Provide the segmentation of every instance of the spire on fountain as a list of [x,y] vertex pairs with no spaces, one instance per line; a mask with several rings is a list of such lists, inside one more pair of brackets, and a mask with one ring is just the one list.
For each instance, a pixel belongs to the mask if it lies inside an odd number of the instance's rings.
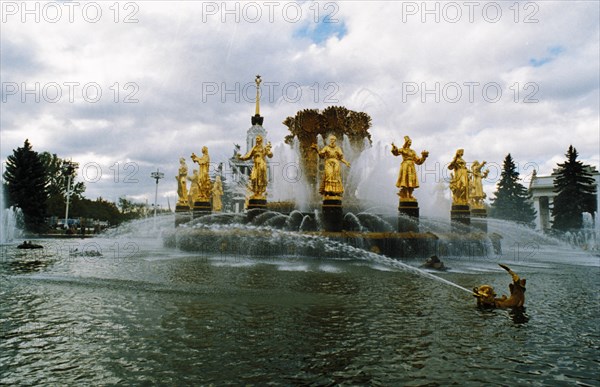
[[256,75],[255,84],[256,82],[256,94],[255,111],[255,115],[251,117],[251,122],[253,126],[256,125],[262,126],[264,118],[264,117],[260,116],[260,85],[262,81],[261,77],[260,75]]

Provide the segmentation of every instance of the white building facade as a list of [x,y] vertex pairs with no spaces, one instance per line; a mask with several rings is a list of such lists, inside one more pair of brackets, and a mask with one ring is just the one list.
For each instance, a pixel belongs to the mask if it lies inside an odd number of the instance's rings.
[[[554,190],[554,180],[555,174],[547,176],[540,176],[534,171],[529,187],[529,192],[532,196],[534,206],[536,213],[535,227],[539,230],[545,231],[551,228],[552,224],[552,214],[551,214],[554,198],[558,195]],[[600,208],[600,193],[598,189],[600,185],[600,173],[592,166],[589,170],[595,182],[597,201],[596,212],[594,221],[594,225],[596,229],[600,226],[600,219],[598,211]]]

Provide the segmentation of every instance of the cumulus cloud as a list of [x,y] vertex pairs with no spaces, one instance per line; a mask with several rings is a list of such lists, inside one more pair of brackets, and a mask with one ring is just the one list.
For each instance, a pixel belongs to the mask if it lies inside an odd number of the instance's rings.
[[[167,174],[159,189],[162,205],[173,192],[179,156],[187,157],[207,144],[214,162],[224,162],[231,156],[233,143],[243,143],[254,109],[254,75],[263,75],[261,111],[271,143],[280,143],[288,130],[280,122],[302,109],[340,105],[372,115],[374,141],[388,144],[410,134],[416,147],[430,150],[430,162],[447,163],[457,148],[464,148],[466,159],[500,163],[509,151],[520,164],[534,163],[542,174],[550,173],[571,143],[577,148],[583,161],[599,166],[599,31],[597,2],[480,2],[408,2],[186,2],[146,1],[112,3],[92,2],[83,13],[84,3],[73,7],[72,23],[63,2],[31,2],[28,6],[33,13],[24,12],[22,2],[3,2],[0,66],[2,75],[1,155],[2,161],[28,137],[36,150],[50,152],[79,161],[88,196],[115,200],[123,195],[153,199],[154,183],[149,174],[159,168]],[[103,176],[99,180],[91,176],[99,168]],[[62,9],[62,17],[55,22],[57,8]]]

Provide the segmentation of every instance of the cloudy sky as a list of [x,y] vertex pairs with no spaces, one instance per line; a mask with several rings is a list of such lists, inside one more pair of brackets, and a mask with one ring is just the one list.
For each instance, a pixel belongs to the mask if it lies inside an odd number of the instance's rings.
[[[375,145],[401,144],[404,135],[411,135],[415,150],[429,149],[428,170],[440,170],[451,160],[457,148],[465,148],[465,160],[485,160],[498,166],[510,151],[526,180],[535,167],[540,174],[548,174],[562,160],[570,143],[576,147],[582,161],[598,167],[600,161],[599,84],[599,3],[594,1],[480,2],[339,1],[271,2],[132,1],[128,2],[2,2],[1,37],[1,161],[28,138],[37,152],[48,151],[80,163],[78,180],[87,183],[86,197],[115,200],[124,195],[140,200],[154,201],[154,183],[149,174],[158,168],[167,176],[159,185],[159,204],[175,203],[177,159],[209,146],[212,162],[226,161],[232,154],[234,143],[244,144],[254,106],[253,78],[259,73],[263,78],[261,110],[270,142],[281,143],[288,129],[281,122],[301,109],[340,105],[372,115],[373,126],[371,131]],[[495,181],[492,177],[486,182],[486,190],[493,193]],[[386,153],[393,166],[400,163]],[[393,185],[395,171],[389,173]]]

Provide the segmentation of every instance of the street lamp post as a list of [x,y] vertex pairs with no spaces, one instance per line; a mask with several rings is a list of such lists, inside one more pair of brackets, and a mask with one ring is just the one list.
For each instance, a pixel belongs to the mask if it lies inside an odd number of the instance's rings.
[[155,179],[156,181],[155,195],[154,208],[154,224],[156,227],[156,221],[157,205],[158,185],[160,179],[164,178],[164,173],[159,172],[159,170],[157,167],[157,171],[151,173],[151,178]]
[[71,182],[72,176],[77,168],[79,164],[70,160],[64,162],[64,172],[67,176],[66,204],[65,217],[65,229],[69,230],[68,229],[68,215],[69,211],[70,197],[72,193],[71,186]]

